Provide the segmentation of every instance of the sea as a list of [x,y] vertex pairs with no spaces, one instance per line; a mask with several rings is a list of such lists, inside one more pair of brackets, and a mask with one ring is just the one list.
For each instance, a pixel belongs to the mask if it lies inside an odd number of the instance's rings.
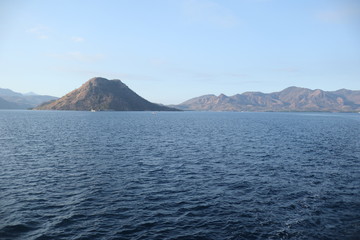
[[334,239],[360,240],[360,113],[259,113],[237,112],[100,112],[1,110],[0,115],[0,239],[50,240],[111,239],[165,239],[172,240],[211,239],[215,240],[240,239]]

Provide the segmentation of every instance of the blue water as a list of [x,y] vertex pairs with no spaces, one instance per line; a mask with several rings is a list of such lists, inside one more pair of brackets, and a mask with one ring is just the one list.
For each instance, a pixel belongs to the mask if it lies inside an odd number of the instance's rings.
[[225,113],[191,112],[102,112],[0,111],[0,239],[217,239],[360,239],[360,114],[308,113]]

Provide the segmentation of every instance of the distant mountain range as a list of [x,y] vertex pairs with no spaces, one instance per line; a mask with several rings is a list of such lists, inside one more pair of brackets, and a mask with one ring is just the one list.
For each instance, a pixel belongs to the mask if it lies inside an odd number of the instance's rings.
[[241,94],[237,94],[233,96],[227,96],[223,94],[218,96],[214,95],[206,95],[194,98],[177,105],[172,106],[184,110],[207,111],[309,111],[344,112],[360,112],[360,91],[353,91],[345,89],[334,91],[324,91],[319,89],[313,90],[305,88],[294,87],[290,87],[278,92],[269,93],[253,92],[246,92]]
[[177,105],[166,106],[153,103],[146,100],[138,95],[119,80],[109,80],[101,77],[97,77],[89,80],[79,88],[58,99],[52,96],[40,95],[31,92],[24,94],[18,93],[8,89],[4,89],[0,88],[0,109],[26,109],[33,108],[39,110],[79,110],[88,111],[92,110],[99,111],[111,110],[118,111],[170,111],[179,110],[206,111],[305,111],[328,112],[360,112],[360,91],[342,89],[335,91],[324,91],[319,89],[313,90],[305,88],[295,87],[290,87],[278,92],[269,93],[255,92],[247,92],[230,96],[222,94],[218,96],[214,95],[206,95],[194,98]]
[[97,111],[105,111],[109,110],[116,111],[178,111],[178,109],[168,107],[152,103],[139,96],[127,86],[119,80],[110,80],[103,78],[97,77],[89,80],[79,88],[69,93],[57,100],[45,103],[35,108],[37,110],[69,110],[88,111],[92,110]]
[[34,93],[26,93],[24,94],[12,91],[13,90],[0,88],[0,109],[27,109],[32,108],[44,102],[51,100],[57,99],[57,97],[50,96],[44,95],[38,95]]

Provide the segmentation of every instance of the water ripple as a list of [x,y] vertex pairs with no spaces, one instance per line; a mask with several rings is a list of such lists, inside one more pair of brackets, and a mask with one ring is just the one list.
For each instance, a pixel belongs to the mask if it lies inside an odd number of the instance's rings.
[[217,239],[357,239],[360,234],[360,134],[359,115],[352,114],[240,113],[132,113],[105,112],[97,113],[76,112],[0,111],[0,239]]

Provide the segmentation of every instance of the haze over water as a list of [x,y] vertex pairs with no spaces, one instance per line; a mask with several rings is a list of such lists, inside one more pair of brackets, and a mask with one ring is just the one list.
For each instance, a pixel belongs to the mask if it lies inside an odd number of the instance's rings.
[[310,113],[259,113],[161,112],[154,114],[147,112],[96,112],[0,111],[0,239],[358,239],[360,235],[360,114]]

